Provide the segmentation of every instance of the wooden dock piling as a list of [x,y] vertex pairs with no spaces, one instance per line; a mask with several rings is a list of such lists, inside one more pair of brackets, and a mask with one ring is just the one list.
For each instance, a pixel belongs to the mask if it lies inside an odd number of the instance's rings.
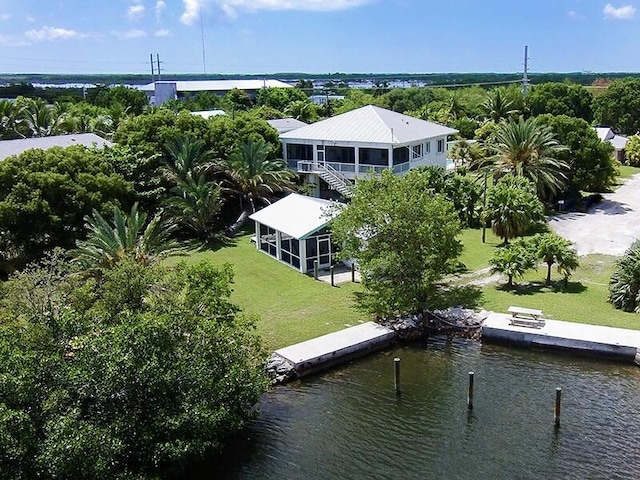
[[401,393],[400,382],[400,362],[401,362],[400,358],[395,357],[397,358],[394,358],[394,386],[395,392],[397,395]]
[[561,403],[561,399],[562,389],[559,387],[557,387],[556,390],[555,404],[554,415],[554,423],[556,428],[560,428]]
[[474,372],[470,370],[469,374],[469,378],[468,397],[467,403],[468,405],[468,409],[471,410],[473,409],[473,405],[474,385]]

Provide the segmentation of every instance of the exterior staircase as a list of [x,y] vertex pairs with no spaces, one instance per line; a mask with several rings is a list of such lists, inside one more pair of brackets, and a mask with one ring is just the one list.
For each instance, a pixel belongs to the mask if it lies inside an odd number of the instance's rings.
[[345,197],[349,197],[353,196],[353,185],[351,181],[339,172],[329,165],[316,164],[315,167],[316,172],[329,186],[331,188],[337,191]]

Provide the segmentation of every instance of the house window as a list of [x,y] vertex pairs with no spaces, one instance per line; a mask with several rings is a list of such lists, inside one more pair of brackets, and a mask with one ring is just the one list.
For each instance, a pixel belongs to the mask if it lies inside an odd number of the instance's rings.
[[431,145],[430,141],[427,141],[425,144],[425,151],[427,154],[430,153],[430,145]]
[[415,159],[422,158],[423,154],[423,144],[412,145],[412,159]]
[[276,232],[275,230],[260,223],[260,249],[265,252],[272,256],[277,258],[277,253]]
[[444,151],[444,140],[441,139],[437,141],[437,152],[439,153],[443,153]]

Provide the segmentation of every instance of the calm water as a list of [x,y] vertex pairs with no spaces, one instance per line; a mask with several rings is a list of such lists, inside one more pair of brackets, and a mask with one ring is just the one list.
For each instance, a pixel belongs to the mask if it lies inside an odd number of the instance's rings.
[[[452,479],[640,479],[640,371],[638,367],[607,363],[462,341],[435,340],[422,347],[403,348],[377,354],[321,376],[276,389],[265,397],[259,418],[225,455],[231,460],[224,465],[214,462],[185,477],[203,479]],[[562,426],[556,433],[553,424],[553,408],[556,386],[563,387]],[[402,394],[398,399],[393,392],[393,356],[402,358]],[[472,415],[465,407],[469,370],[475,371],[475,401]]]

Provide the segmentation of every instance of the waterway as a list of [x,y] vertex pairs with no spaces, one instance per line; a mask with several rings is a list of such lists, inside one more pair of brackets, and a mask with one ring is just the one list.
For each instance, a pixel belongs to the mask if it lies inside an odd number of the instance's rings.
[[[242,480],[247,479],[309,480],[318,479],[633,479],[640,478],[640,373],[639,367],[458,340],[435,339],[424,345],[385,351],[315,377],[277,388],[263,398],[260,417],[229,448],[222,461],[218,460],[189,473],[185,478]],[[555,387],[563,387],[561,428],[554,429]],[[396,396],[393,389],[393,357],[401,357],[401,396]],[[469,370],[475,372],[475,396],[473,412],[467,411],[466,402]]]

